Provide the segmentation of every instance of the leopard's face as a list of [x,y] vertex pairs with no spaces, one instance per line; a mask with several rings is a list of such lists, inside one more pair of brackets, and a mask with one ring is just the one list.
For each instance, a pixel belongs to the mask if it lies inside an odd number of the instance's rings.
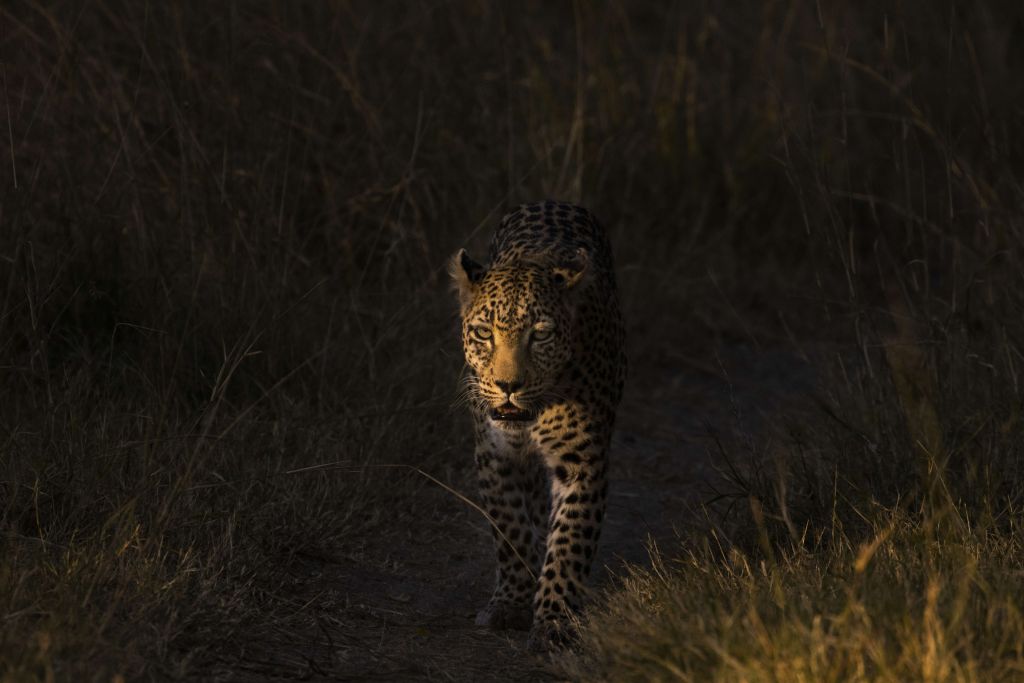
[[520,264],[475,271],[469,261],[469,268],[458,265],[466,275],[462,282],[456,274],[462,300],[462,335],[465,358],[472,371],[470,393],[495,424],[504,429],[516,429],[530,424],[541,409],[555,397],[556,383],[572,357],[575,335],[574,287],[583,271],[538,264]]

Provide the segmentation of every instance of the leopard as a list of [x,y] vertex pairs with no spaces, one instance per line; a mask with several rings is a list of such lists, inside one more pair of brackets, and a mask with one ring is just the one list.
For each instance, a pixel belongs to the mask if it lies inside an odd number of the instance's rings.
[[625,337],[609,237],[591,211],[567,202],[547,200],[516,207],[501,219],[491,239],[486,265],[477,262],[462,248],[451,258],[449,270],[457,293],[465,365],[464,392],[474,422],[474,453],[480,505],[490,522],[497,560],[493,593],[476,618],[476,625],[496,630],[528,630],[528,648],[536,652],[549,650],[572,643],[597,549],[608,498],[608,459],[616,413],[623,391],[627,367]]

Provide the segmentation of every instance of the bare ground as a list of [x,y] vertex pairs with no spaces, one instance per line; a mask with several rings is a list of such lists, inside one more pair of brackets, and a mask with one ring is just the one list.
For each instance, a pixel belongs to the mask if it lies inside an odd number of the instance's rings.
[[[549,657],[528,653],[525,632],[490,632],[473,625],[474,616],[489,596],[493,571],[491,540],[484,520],[466,502],[429,483],[409,505],[423,514],[401,514],[402,525],[327,557],[304,557],[287,568],[296,591],[292,599],[298,617],[289,629],[274,629],[272,640],[252,642],[236,661],[210,674],[227,679],[510,681],[555,680]],[[672,555],[678,529],[702,524],[700,504],[714,495],[716,469],[726,465],[716,453],[714,433],[731,440],[747,438],[763,428],[763,418],[783,401],[804,395],[810,388],[810,370],[794,354],[737,348],[707,364],[668,358],[637,369],[627,388],[613,445],[613,477],[607,518],[593,582],[596,588],[613,586],[625,563],[648,564],[648,542]],[[469,454],[451,469],[449,485],[473,497]]]

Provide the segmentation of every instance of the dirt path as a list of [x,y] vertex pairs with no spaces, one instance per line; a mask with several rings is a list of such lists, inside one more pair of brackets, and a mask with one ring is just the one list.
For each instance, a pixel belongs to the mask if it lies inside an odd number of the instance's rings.
[[[489,596],[493,572],[491,541],[485,522],[467,505],[445,491],[429,485],[414,503],[423,512],[405,529],[328,561],[309,558],[298,571],[305,572],[303,594],[323,615],[334,615],[290,644],[276,643],[271,654],[255,657],[249,674],[272,678],[385,681],[426,680],[449,681],[531,681],[551,679],[547,657],[527,653],[525,632],[492,633],[473,626],[473,617]],[[631,379],[622,407],[613,446],[613,478],[606,524],[595,568],[594,585],[607,585],[625,562],[647,564],[647,536],[671,555],[676,529],[696,522],[694,510],[709,493],[708,483],[714,476],[708,429],[757,429],[759,406],[773,406],[780,397],[804,391],[808,385],[808,371],[793,355],[779,353],[759,355],[740,349],[718,365],[694,366],[670,373],[654,367]],[[471,493],[471,472],[465,471],[465,480],[453,484]]]

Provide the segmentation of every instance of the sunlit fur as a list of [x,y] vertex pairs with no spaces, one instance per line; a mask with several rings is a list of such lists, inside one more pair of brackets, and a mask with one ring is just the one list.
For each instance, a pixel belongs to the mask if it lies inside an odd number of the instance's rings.
[[[465,355],[474,377],[472,388],[480,402],[495,408],[507,402],[529,411],[535,411],[544,406],[572,354],[571,343],[573,336],[573,293],[557,281],[551,266],[534,263],[525,263],[520,266],[506,266],[488,271],[479,284],[479,291],[463,320],[463,335]],[[496,382],[521,383],[522,388],[508,395]],[[490,329],[490,339],[482,340],[473,335],[473,329]]]
[[476,460],[483,506],[493,522],[498,561],[496,585],[490,601],[476,622],[493,628],[532,627],[530,645],[542,649],[566,635],[568,618],[578,608],[597,547],[607,494],[607,452],[625,373],[624,334],[618,306],[610,248],[601,226],[587,210],[554,201],[522,206],[504,218],[493,237],[488,266],[477,264],[462,250],[453,257],[450,269],[461,306],[463,346],[468,370],[460,396],[475,417]]

